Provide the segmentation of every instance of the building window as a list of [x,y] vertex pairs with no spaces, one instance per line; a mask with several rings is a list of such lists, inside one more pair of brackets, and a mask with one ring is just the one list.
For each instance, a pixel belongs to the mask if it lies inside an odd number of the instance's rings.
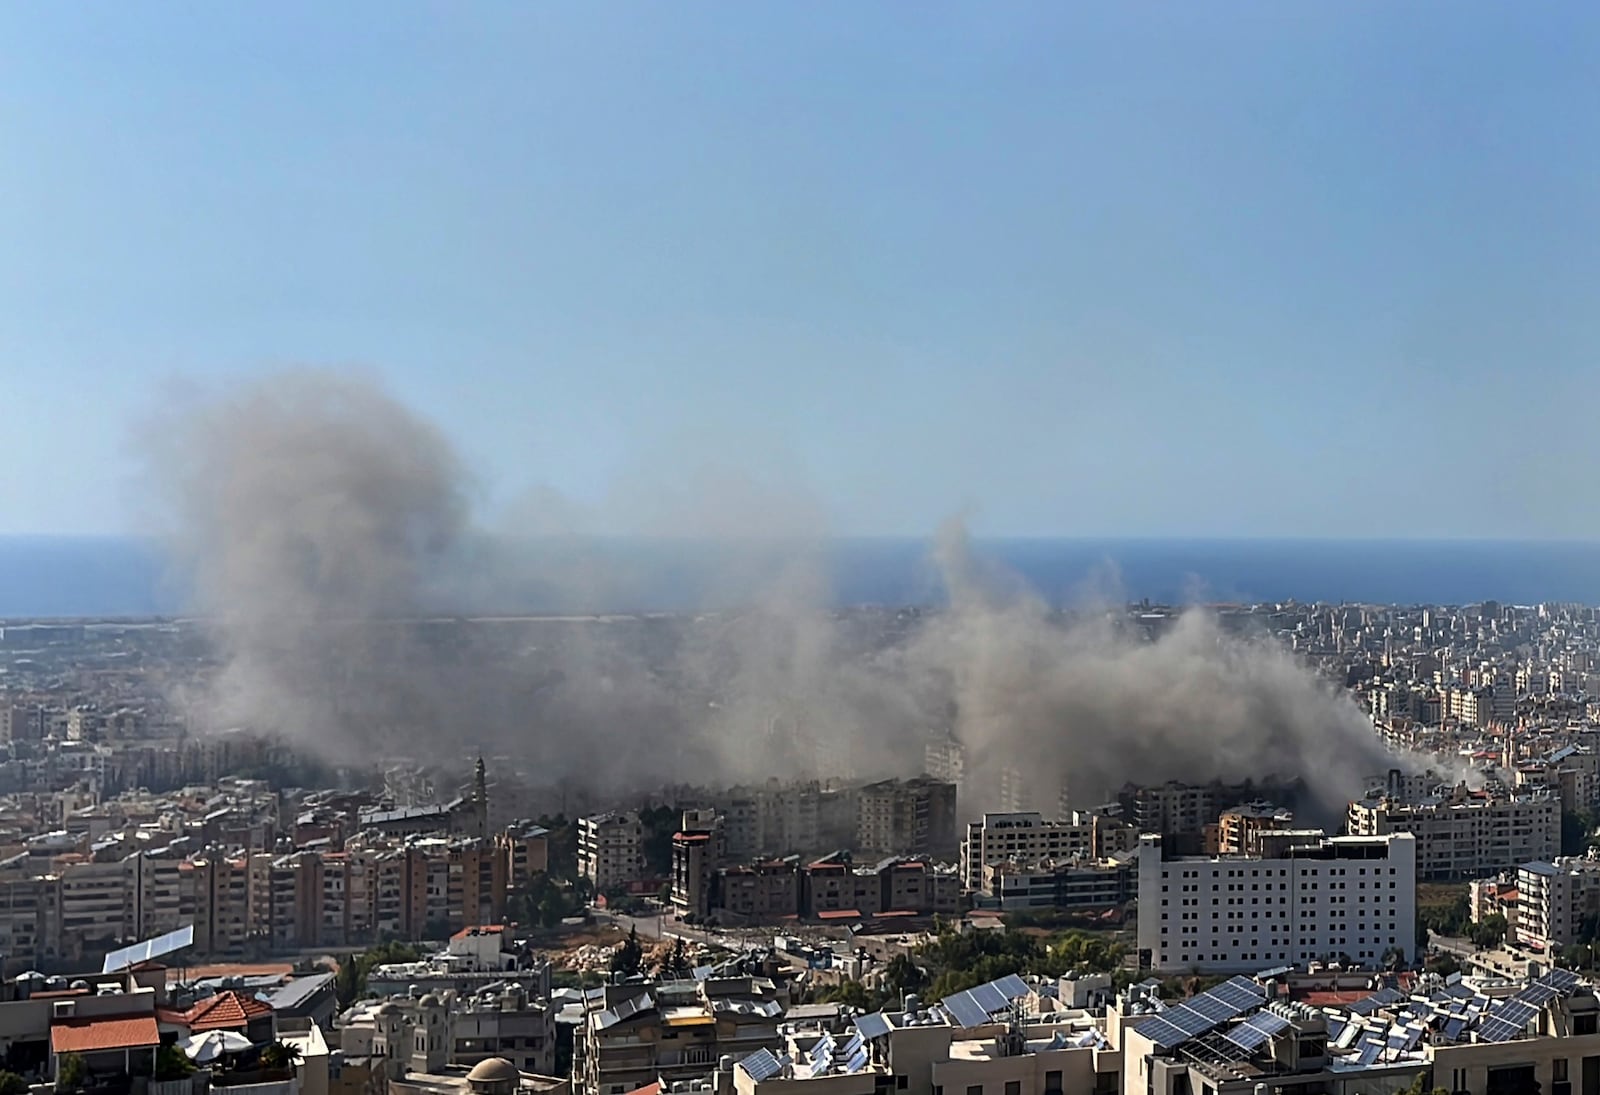
[[[1058,1070],[1046,1071],[1045,1084],[1045,1091],[1047,1095],[1052,1092],[1061,1092],[1062,1088],[1062,1072]],[[935,1091],[935,1095],[942,1095],[942,1092]]]
[[1020,1081],[1007,1081],[1005,1084],[1005,1095],[1021,1095],[1021,1085]]
[[966,1095],[983,1095],[983,1085],[969,1085],[966,1089]]

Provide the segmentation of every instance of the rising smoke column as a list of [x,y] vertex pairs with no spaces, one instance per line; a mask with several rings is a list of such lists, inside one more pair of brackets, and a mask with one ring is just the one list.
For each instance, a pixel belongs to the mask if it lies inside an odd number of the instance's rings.
[[1032,793],[1040,803],[1053,803],[1059,779],[1064,774],[1074,802],[1090,806],[1125,783],[1240,781],[1274,776],[1305,779],[1316,821],[1336,825],[1349,799],[1361,794],[1366,777],[1408,763],[1389,755],[1349,694],[1318,677],[1273,639],[1224,635],[1210,611],[1193,608],[1152,642],[1125,625],[1121,611],[1080,614],[1067,624],[1015,578],[985,570],[972,558],[963,528],[955,524],[942,532],[935,552],[949,593],[949,609],[913,642],[906,662],[948,674],[957,717],[955,730],[980,768],[1011,764],[1033,779]]
[[[604,794],[675,784],[915,774],[927,740],[952,730],[969,748],[971,768],[1019,768],[1040,805],[1053,805],[1062,772],[1085,806],[1127,782],[1303,777],[1330,820],[1368,776],[1393,764],[1349,696],[1323,682],[1274,642],[1227,636],[1199,609],[1149,643],[1122,625],[1120,608],[1064,620],[1018,579],[975,560],[959,525],[940,535],[935,551],[949,603],[885,640],[881,631],[894,617],[835,612],[817,535],[784,549],[768,539],[745,557],[761,586],[701,617],[639,624],[548,624],[521,646],[465,637],[460,626],[419,624],[418,617],[471,602],[480,612],[511,611],[527,586],[607,589],[605,552],[580,559],[573,540],[555,573],[527,561],[500,566],[469,518],[468,485],[456,456],[439,432],[366,379],[314,371],[271,376],[237,391],[183,405],[164,422],[150,447],[173,547],[193,580],[197,609],[213,627],[223,666],[204,699],[205,725],[276,731],[303,747],[342,760],[402,755],[453,762],[476,748],[508,754],[547,780],[571,779]],[[966,812],[997,805],[969,800]]]
[[305,371],[274,376],[236,392],[186,403],[165,416],[150,445],[170,543],[194,590],[195,608],[211,622],[225,666],[205,700],[213,728],[235,724],[274,732],[336,756],[360,756],[371,745],[400,746],[436,703],[434,690],[406,673],[413,638],[402,622],[424,610],[427,592],[464,534],[467,510],[461,470],[444,438],[369,381],[357,377]]

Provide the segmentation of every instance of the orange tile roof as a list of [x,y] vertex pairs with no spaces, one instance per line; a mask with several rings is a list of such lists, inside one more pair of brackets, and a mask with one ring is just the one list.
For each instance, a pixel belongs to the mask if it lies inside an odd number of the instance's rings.
[[230,990],[215,995],[197,1004],[186,1013],[185,1020],[191,1031],[195,1033],[218,1029],[237,1029],[245,1027],[249,1021],[271,1013],[273,1007],[261,1001]]
[[160,1043],[160,1033],[153,1015],[131,1017],[77,1018],[58,1021],[51,1025],[51,1049],[54,1054],[85,1053],[155,1046]]

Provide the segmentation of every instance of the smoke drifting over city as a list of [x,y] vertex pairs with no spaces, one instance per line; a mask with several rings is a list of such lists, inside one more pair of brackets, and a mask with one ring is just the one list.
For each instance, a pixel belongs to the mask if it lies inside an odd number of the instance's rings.
[[565,593],[565,607],[632,588],[618,557],[578,540],[514,544],[488,536],[471,518],[472,483],[442,434],[365,378],[301,371],[186,405],[159,429],[150,452],[175,557],[195,588],[195,611],[213,621],[222,668],[190,705],[202,724],[274,731],[334,759],[456,759],[478,749],[514,758],[528,770],[612,790],[783,778],[915,774],[927,742],[953,735],[967,746],[969,770],[1017,769],[1052,806],[1064,780],[1075,805],[1090,806],[1126,781],[1309,777],[1322,811],[1336,813],[1367,776],[1391,765],[1355,703],[1270,640],[1235,637],[1201,609],[1152,634],[1130,625],[1120,607],[1061,614],[1008,575],[987,573],[956,524],[940,532],[933,555],[948,603],[927,611],[835,612],[818,545],[760,546],[762,583],[737,605],[685,616],[577,621],[438,622],[443,614],[516,612],[532,591]]

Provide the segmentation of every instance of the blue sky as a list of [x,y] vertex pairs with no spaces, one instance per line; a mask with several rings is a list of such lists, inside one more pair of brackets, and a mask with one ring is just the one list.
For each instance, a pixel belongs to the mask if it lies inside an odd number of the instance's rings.
[[600,511],[644,494],[706,490],[709,511],[729,480],[752,479],[748,493],[803,499],[835,533],[923,533],[958,510],[981,532],[1019,535],[1600,536],[1592,428],[1600,331],[1600,8],[1589,4],[533,4],[273,4],[10,5],[0,8],[0,394],[5,404],[0,533],[118,531],[137,507],[128,436],[176,378],[232,379],[291,363],[367,367],[461,446],[490,518],[543,488]]

